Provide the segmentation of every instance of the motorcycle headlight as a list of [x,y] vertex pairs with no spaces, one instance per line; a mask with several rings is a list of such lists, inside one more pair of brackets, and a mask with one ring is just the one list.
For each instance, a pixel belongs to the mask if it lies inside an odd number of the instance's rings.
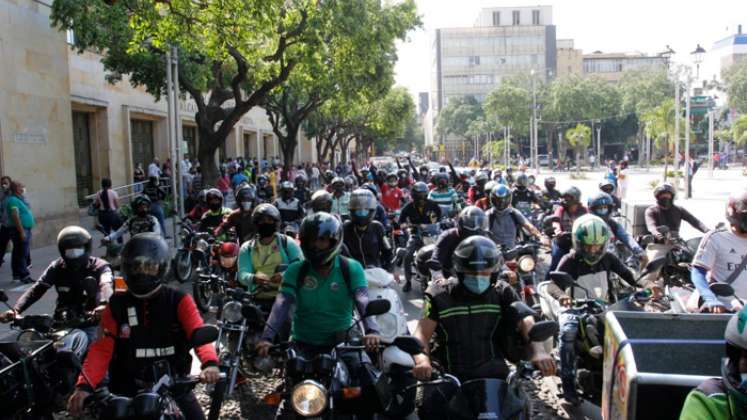
[[202,239],[199,239],[195,247],[196,249],[200,251],[205,252],[208,250],[209,246],[208,242]]
[[393,313],[386,313],[376,317],[380,335],[383,342],[389,343],[393,341],[397,337],[398,333],[398,320],[397,316]]
[[243,316],[242,313],[242,306],[240,302],[232,301],[227,303],[223,306],[222,313],[223,320],[232,323],[237,323],[241,321]]
[[528,256],[524,256],[519,259],[518,262],[519,269],[524,272],[530,272],[534,270],[536,265],[534,260],[532,257]]
[[315,417],[322,413],[326,407],[327,403],[327,394],[325,388],[321,385],[314,381],[306,380],[297,385],[293,390],[291,396],[291,403],[293,408],[299,415],[307,417]]

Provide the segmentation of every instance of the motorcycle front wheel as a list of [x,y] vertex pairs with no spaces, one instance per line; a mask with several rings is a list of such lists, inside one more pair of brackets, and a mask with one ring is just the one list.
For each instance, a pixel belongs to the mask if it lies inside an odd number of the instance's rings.
[[193,295],[196,305],[201,313],[205,314],[210,310],[210,306],[214,304],[216,296],[209,281],[203,281],[200,279],[196,279],[193,282]]
[[181,249],[177,251],[172,263],[173,265],[174,276],[181,284],[191,279],[193,272],[193,268],[192,264],[191,253],[186,250]]

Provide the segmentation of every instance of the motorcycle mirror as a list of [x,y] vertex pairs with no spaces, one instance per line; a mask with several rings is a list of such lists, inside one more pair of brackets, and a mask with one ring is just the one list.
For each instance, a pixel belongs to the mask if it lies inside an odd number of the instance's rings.
[[203,326],[196,328],[192,333],[190,341],[192,347],[197,347],[214,342],[218,338],[219,332],[218,328],[212,325],[203,325]]
[[717,296],[722,297],[728,297],[733,296],[735,292],[733,287],[730,284],[717,282],[709,285],[709,289]]
[[417,337],[411,336],[399,336],[394,339],[393,344],[401,350],[411,355],[422,353],[424,346]]
[[375,300],[371,300],[366,307],[364,317],[367,317],[379,315],[389,312],[391,308],[391,304],[389,300],[383,299],[377,299]]
[[541,321],[534,324],[531,328],[528,334],[530,341],[535,342],[541,342],[553,337],[558,333],[559,329],[559,323],[552,321]]
[[0,290],[0,302],[7,303],[9,299],[7,294],[4,290]]
[[648,262],[643,271],[644,274],[646,274],[657,271],[663,267],[666,263],[667,262],[667,258],[666,256],[662,256],[652,260]]
[[554,271],[549,274],[550,279],[554,281],[557,285],[563,289],[569,288],[574,285],[574,281],[572,277],[567,272]]

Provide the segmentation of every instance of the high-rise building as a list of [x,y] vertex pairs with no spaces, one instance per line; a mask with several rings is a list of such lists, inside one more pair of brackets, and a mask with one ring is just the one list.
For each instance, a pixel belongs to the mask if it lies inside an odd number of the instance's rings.
[[[486,8],[481,11],[473,27],[436,29],[433,43],[432,82],[430,100],[430,123],[435,125],[435,119],[439,111],[445,107],[452,98],[472,96],[481,102],[506,77],[518,74],[529,74],[533,69],[538,77],[544,81],[556,74],[556,31],[552,21],[552,6],[537,6],[533,7],[504,7]],[[426,145],[444,142],[447,155],[470,157],[474,152],[472,143],[462,145],[463,140],[458,138],[435,139],[426,137]]]

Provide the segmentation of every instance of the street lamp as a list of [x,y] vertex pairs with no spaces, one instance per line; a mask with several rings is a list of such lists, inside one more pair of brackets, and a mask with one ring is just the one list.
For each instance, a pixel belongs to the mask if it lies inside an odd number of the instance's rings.
[[538,150],[538,141],[537,137],[538,133],[537,128],[537,117],[536,88],[535,77],[536,73],[533,68],[530,72],[532,80],[532,117],[530,127],[530,154],[531,166],[535,171],[535,173],[539,173],[537,158]]
[[693,58],[693,61],[696,66],[696,79],[700,78],[699,77],[699,67],[700,65],[703,61],[706,51],[699,43],[696,48],[691,54]]

